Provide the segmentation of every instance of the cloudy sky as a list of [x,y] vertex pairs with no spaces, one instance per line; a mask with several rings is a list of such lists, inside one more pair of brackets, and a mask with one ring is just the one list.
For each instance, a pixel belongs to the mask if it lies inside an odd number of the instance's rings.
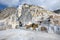
[[17,6],[25,3],[30,4],[41,6],[48,10],[55,10],[60,9],[60,0],[0,0],[0,10],[5,8],[8,7],[17,7]]

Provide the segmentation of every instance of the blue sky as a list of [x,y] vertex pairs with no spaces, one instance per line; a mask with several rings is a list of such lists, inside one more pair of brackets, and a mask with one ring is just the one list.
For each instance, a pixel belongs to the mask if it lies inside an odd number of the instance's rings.
[[60,0],[0,0],[0,10],[5,8],[8,7],[17,7],[17,6],[25,3],[30,4],[41,6],[44,8],[48,10],[55,10],[60,9]]
[[6,5],[0,4],[0,10],[1,10],[7,7]]

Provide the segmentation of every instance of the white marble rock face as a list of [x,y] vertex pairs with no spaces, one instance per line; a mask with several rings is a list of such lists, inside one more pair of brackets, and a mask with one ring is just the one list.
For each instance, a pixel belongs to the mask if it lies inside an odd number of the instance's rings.
[[[19,8],[20,6],[17,8],[21,11],[17,11],[21,13],[20,17],[18,18],[20,18],[19,21],[21,21],[24,25],[29,23],[30,22],[34,23],[38,23],[38,21],[43,21],[43,23],[41,23],[47,27],[49,27],[48,31],[49,33],[53,33],[53,31],[51,27],[50,28],[50,24],[55,25],[57,25],[53,23],[56,23],[54,21],[55,17],[58,19],[59,19],[59,17],[57,18],[58,14],[55,13],[44,9],[44,8],[38,6],[25,4],[21,6],[23,7],[20,9]],[[50,19],[51,20],[49,24],[48,19],[50,16],[54,16],[50,18]],[[56,28],[53,26],[54,29]],[[56,14],[57,16],[55,16]],[[56,31],[55,29],[54,32],[55,31]],[[18,14],[19,14],[19,13],[18,12]],[[60,14],[59,13],[59,15],[60,15]],[[54,20],[53,18],[54,17]],[[59,21],[60,20],[58,20],[58,21]],[[58,24],[59,26],[59,23]],[[57,26],[57,28],[58,28],[58,27]]]
[[[53,12],[46,10],[43,8],[38,6],[25,4],[26,5],[22,5],[17,8],[18,9],[12,8],[8,8],[4,9],[1,13],[0,11],[0,26],[4,25],[2,26],[4,27],[0,27],[1,31],[3,29],[10,29],[15,28],[13,29],[17,28],[18,29],[19,28],[18,24],[19,26],[19,21],[20,21],[24,24],[22,25],[29,24],[30,22],[33,23],[39,24],[39,21],[42,21],[42,24],[41,24],[39,25],[40,27],[36,28],[37,31],[39,28],[39,31],[41,26],[41,25],[44,26],[46,26],[47,30],[48,28],[48,33],[53,33],[53,31],[56,32],[59,32],[60,30],[60,14],[57,14]],[[54,16],[49,19],[52,21],[48,22],[48,19],[50,16]],[[50,24],[54,25],[53,27],[55,29],[53,30],[52,29]],[[18,19],[20,20],[17,20]],[[57,20],[57,21],[56,22],[56,20]],[[50,23],[50,22],[51,22],[52,23]],[[58,28],[59,28],[59,29],[58,30]]]
[[20,21],[25,24],[26,23],[27,23],[32,20],[32,16],[29,10],[31,9],[28,7],[26,7],[22,6],[21,16],[20,17],[19,21]]

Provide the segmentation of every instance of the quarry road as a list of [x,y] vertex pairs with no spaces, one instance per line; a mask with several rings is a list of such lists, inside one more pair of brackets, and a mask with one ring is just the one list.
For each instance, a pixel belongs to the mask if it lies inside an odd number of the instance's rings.
[[60,40],[60,35],[47,33],[35,31],[31,31],[19,29],[10,29],[8,30],[0,31],[0,40]]

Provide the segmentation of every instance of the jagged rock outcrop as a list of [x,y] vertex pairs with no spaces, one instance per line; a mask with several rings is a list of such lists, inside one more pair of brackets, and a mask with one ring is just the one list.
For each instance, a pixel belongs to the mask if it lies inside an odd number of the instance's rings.
[[[46,27],[48,32],[49,31],[50,32],[51,31],[53,34],[52,30],[56,32],[56,29],[58,31],[58,28],[60,29],[60,27],[57,27],[57,24],[58,24],[58,26],[59,26],[60,23],[58,22],[57,21],[60,21],[59,19],[60,19],[59,14],[56,14],[55,12],[50,11],[46,10],[43,8],[42,7],[36,6],[35,5],[24,4],[22,5],[22,9],[20,9],[21,16],[20,14],[19,21],[21,21],[24,24],[38,23],[40,25],[40,27],[43,27],[43,28]],[[42,25],[40,24],[39,23],[42,23]],[[57,19],[57,21],[55,21]],[[58,15],[58,18],[57,18]],[[19,6],[20,7],[20,6]],[[19,12],[19,11],[18,12]],[[19,13],[18,13],[19,14]],[[51,26],[52,25],[52,26]]]
[[[33,5],[24,4],[23,6],[22,4],[21,15],[19,20],[24,23],[31,21],[34,22],[34,21],[38,21],[42,20],[42,16],[43,17],[45,21],[50,15],[54,15],[56,13],[49,11],[48,11],[41,7]],[[19,12],[19,11],[18,10],[18,12]]]
[[[15,8],[10,7],[10,8],[7,8],[0,12],[0,24],[1,24],[0,26],[1,26],[0,28],[2,28],[2,29],[8,29],[8,28],[19,28],[19,27],[17,27],[19,25],[19,22],[21,23],[22,22],[22,23],[25,26],[27,24],[27,26],[29,26],[30,29],[30,25],[29,24],[31,24],[33,29],[37,28],[37,26],[38,26],[39,29],[40,29],[39,27],[42,27],[42,30],[45,30],[46,29],[47,32],[50,29],[51,32],[51,29],[56,31],[59,28],[60,31],[60,27],[57,27],[57,26],[60,26],[60,14],[57,14],[51,11],[45,10],[44,8],[38,6],[35,6],[35,5],[28,5],[28,4],[23,4],[23,5],[18,7],[17,9]],[[51,23],[53,26],[50,26]],[[35,26],[37,24],[37,26]],[[4,26],[2,27],[2,25]],[[52,29],[52,27],[54,28]],[[54,27],[54,26],[56,26]],[[38,25],[39,25],[39,26]],[[44,28],[44,29],[43,29]]]
[[[28,8],[24,7],[24,6],[23,4],[21,11],[21,16],[19,17],[19,21],[22,21],[20,22],[25,23],[31,21],[32,17],[31,13],[29,12],[31,11],[27,11],[31,8],[27,7]],[[19,12],[19,11],[18,10],[18,12]]]
[[60,9],[56,10],[54,10],[54,12],[60,14]]
[[15,28],[18,23],[17,22],[17,9],[13,7],[8,7],[10,8],[6,8],[0,12],[0,27],[1,31],[3,29]]
[[11,8],[6,8],[0,12],[0,20],[2,20],[10,16],[11,15],[16,13],[16,8],[10,7]]
[[1,9],[0,12],[1,14]]

